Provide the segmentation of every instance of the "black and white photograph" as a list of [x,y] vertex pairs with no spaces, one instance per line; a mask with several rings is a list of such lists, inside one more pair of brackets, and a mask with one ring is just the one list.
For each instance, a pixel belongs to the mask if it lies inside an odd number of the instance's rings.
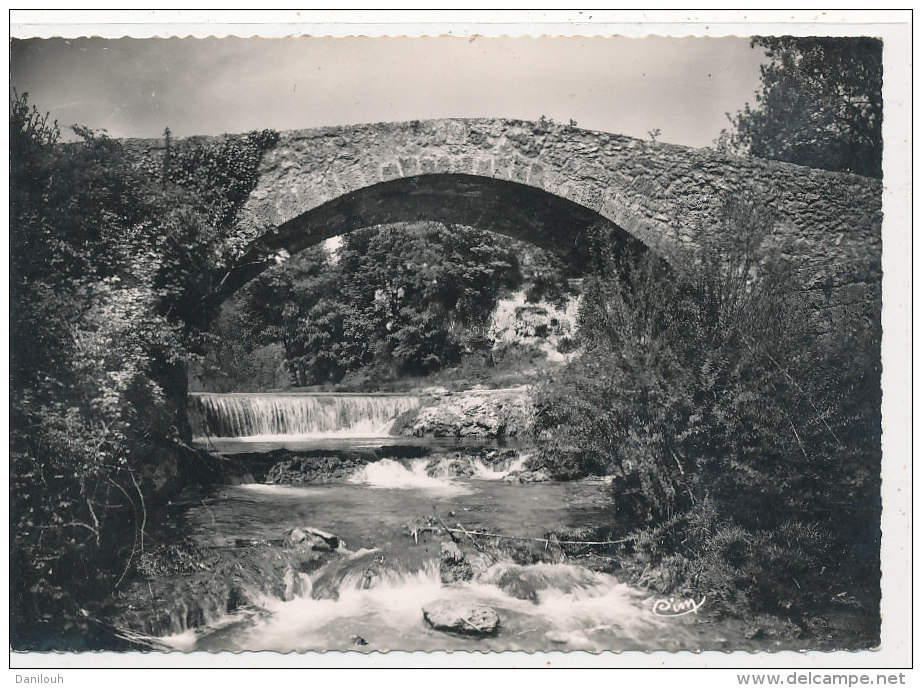
[[[9,231],[9,599],[11,656],[26,659],[46,653],[189,657],[226,653],[345,653],[432,652],[623,657],[666,650],[664,662],[702,652],[746,652],[750,664],[782,651],[853,653],[884,650],[881,599],[909,611],[908,587],[881,585],[888,575],[908,576],[910,461],[906,407],[887,417],[885,404],[908,389],[908,347],[883,357],[881,347],[908,333],[908,274],[897,284],[883,256],[908,264],[909,218],[896,227],[884,196],[909,187],[889,171],[911,142],[907,124],[896,130],[890,64],[910,61],[906,45],[860,25],[749,25],[749,31],[578,32],[452,32],[332,35],[291,24],[291,30],[94,32],[90,24],[43,31],[17,24],[10,38]],[[906,648],[911,628],[889,627]],[[885,482],[905,490],[890,503]]]

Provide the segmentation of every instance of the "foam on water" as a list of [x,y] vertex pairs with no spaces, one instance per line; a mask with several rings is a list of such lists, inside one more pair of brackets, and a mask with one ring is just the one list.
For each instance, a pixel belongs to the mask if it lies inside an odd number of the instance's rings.
[[494,466],[488,465],[477,459],[472,460],[471,464],[474,472],[472,477],[483,480],[501,480],[511,473],[517,471],[524,470],[527,461],[530,457],[530,454],[520,454],[503,469],[498,469]]
[[350,482],[378,489],[417,489],[456,495],[470,493],[470,489],[463,485],[444,478],[431,477],[427,472],[428,459],[415,459],[404,463],[390,459],[382,459],[361,468],[350,478]]
[[[305,574],[295,561],[284,574],[280,591],[248,590],[244,598],[252,604],[202,628],[159,639],[171,647],[183,651],[465,650],[484,651],[586,650],[591,651],[699,647],[701,643],[690,636],[692,626],[654,615],[647,594],[621,583],[616,577],[572,563],[517,564],[498,551],[480,558],[472,550],[473,580],[443,584],[439,570],[440,533],[408,535],[409,520],[430,513],[449,514],[468,526],[529,538],[542,537],[549,524],[601,523],[609,512],[609,494],[604,484],[584,482],[507,485],[499,481],[509,473],[526,467],[527,455],[492,463],[458,454],[439,453],[412,460],[383,459],[361,466],[347,482],[321,486],[245,485],[225,488],[208,506],[191,510],[198,535],[205,542],[233,542],[232,537],[273,540],[293,525],[316,525],[350,541],[356,548]],[[436,631],[424,620],[423,609],[436,602],[488,605],[501,620],[496,636],[478,638]]]
[[256,493],[274,496],[287,497],[294,498],[315,495],[320,492],[320,488],[289,485],[268,484],[256,483],[247,483],[236,486],[240,489]]
[[[345,567],[339,572],[334,594],[317,599],[308,580],[299,586],[301,595],[289,600],[264,599],[264,613],[239,617],[232,644],[240,649],[286,652],[325,649],[353,649],[353,636],[360,636],[370,644],[364,649],[382,651],[393,649],[443,649],[450,638],[449,647],[491,649],[618,649],[653,637],[663,629],[663,620],[651,614],[635,591],[612,577],[565,564],[518,566],[503,562],[484,574],[480,580],[446,586],[440,582],[437,562],[430,560],[418,571],[384,570],[372,581],[355,574],[367,563],[367,557],[352,557],[358,568]],[[502,622],[498,638],[468,639],[436,633],[425,624],[422,609],[436,601],[486,604],[496,610]],[[539,587],[537,603],[512,597],[495,584],[495,575],[510,568]],[[187,632],[162,640],[179,650],[208,649],[210,633],[229,624],[225,621],[199,633]]]

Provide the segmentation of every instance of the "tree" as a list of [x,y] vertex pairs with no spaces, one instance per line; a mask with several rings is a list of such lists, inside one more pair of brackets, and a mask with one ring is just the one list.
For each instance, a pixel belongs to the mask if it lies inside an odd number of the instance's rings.
[[728,115],[733,129],[721,133],[717,146],[736,152],[834,171],[845,171],[881,178],[882,140],[882,42],[875,38],[785,37],[754,37],[751,46],[764,48],[768,62],[761,67],[762,90],[756,95],[757,107],[747,104],[734,116]]
[[[371,366],[389,374],[426,374],[458,362],[471,341],[470,332],[486,325],[502,288],[517,287],[522,280],[518,260],[509,240],[470,228],[423,223],[389,225],[354,231],[345,237],[336,262],[325,264],[308,280],[289,277],[260,277],[249,290],[258,295],[257,304],[275,302],[283,313],[286,357],[298,385],[339,382],[346,373]],[[297,257],[277,273],[306,272]],[[249,309],[254,317],[260,317],[257,308]]]
[[152,508],[176,495],[197,455],[186,446],[184,362],[207,315],[200,300],[234,252],[233,218],[255,181],[260,155],[276,140],[272,132],[257,132],[211,144],[188,142],[172,151],[166,176],[160,158],[140,158],[104,135],[75,125],[79,143],[58,144],[59,128],[16,92],[10,100],[10,372],[11,618],[17,648],[32,646],[87,623],[80,612],[100,590],[108,592],[120,585],[144,548]]

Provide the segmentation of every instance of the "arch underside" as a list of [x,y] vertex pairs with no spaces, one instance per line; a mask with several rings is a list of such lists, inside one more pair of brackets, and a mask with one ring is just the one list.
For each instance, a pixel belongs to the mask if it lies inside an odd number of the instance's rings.
[[615,237],[621,239],[626,249],[643,250],[643,245],[631,235],[595,211],[539,188],[499,179],[463,174],[425,174],[379,183],[348,193],[301,214],[255,240],[238,263],[240,267],[224,278],[218,296],[222,299],[275,263],[275,256],[283,250],[293,254],[327,239],[366,227],[403,222],[430,221],[476,227],[528,242],[555,253],[579,271],[586,262],[587,252],[586,230],[593,226],[604,225],[613,228]]

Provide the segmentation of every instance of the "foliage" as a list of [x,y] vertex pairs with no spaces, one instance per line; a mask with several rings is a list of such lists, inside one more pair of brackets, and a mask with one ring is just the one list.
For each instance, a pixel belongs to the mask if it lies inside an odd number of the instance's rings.
[[299,386],[340,380],[348,370],[359,366],[368,356],[368,346],[365,329],[367,325],[357,310],[349,304],[329,298],[321,298],[303,317],[298,319],[286,342],[289,366],[294,370]]
[[637,584],[649,586],[666,595],[677,591],[694,598],[706,594],[711,601],[727,609],[750,610],[784,615],[793,610],[802,612],[804,603],[811,603],[824,592],[821,570],[830,553],[828,534],[815,525],[785,519],[776,528],[748,530],[722,516],[715,502],[708,497],[703,502],[667,521],[638,531],[634,538],[629,568]]
[[279,343],[272,341],[266,345],[256,341],[256,336],[250,334],[251,322],[237,301],[230,301],[223,306],[209,330],[203,337],[204,354],[190,366],[190,388],[194,391],[208,390],[218,392],[246,391],[251,392],[273,389],[287,386],[288,378],[284,347]]
[[[854,313],[824,324],[808,316],[791,273],[770,233],[776,219],[759,198],[728,201],[719,228],[702,228],[696,242],[700,248],[694,260],[667,266],[646,254],[610,255],[602,231],[595,251],[598,275],[587,282],[580,314],[581,355],[540,391],[536,430],[550,438],[544,451],[543,464],[559,477],[610,473],[616,508],[626,528],[635,528],[634,545],[626,552],[638,577],[653,576],[665,587],[692,585],[726,599],[730,589],[748,600],[764,599],[755,589],[775,566],[783,577],[777,584],[787,586],[829,551],[845,552],[869,580],[873,579],[876,477],[880,456],[879,332],[872,309],[867,314],[868,329],[856,332]],[[750,553],[736,570],[725,568],[730,547]],[[848,523],[850,530],[835,538],[836,524]]]
[[226,136],[216,142],[205,144],[195,139],[167,148],[168,156],[165,163],[166,177],[174,184],[188,191],[210,211],[210,224],[218,228],[226,229],[232,225],[238,211],[254,187],[257,179],[257,171],[263,154],[277,143],[279,134],[271,130],[249,132],[241,136]]
[[[295,384],[303,386],[339,381],[349,372],[375,369],[389,375],[424,375],[458,362],[465,351],[477,348],[501,290],[518,285],[523,278],[519,260],[509,240],[474,229],[423,223],[415,225],[391,225],[355,231],[345,237],[334,262],[321,246],[304,251],[283,266],[270,270],[244,288],[238,298],[246,325],[241,329],[251,345],[284,342],[287,362]],[[542,292],[553,293],[560,290],[559,279],[554,280],[555,263],[546,258],[532,257],[528,273],[543,275]]]
[[737,152],[835,171],[848,171],[875,177],[881,177],[882,141],[882,45],[880,40],[871,38],[791,37],[755,37],[751,44],[765,49],[768,63],[761,67],[762,91],[756,95],[758,106],[747,105],[732,118],[732,130],[722,132],[718,144]]
[[[245,137],[214,151],[219,162],[240,156],[242,165],[216,177],[212,166],[204,165],[197,178],[184,163],[174,181],[127,154],[119,142],[77,126],[81,142],[58,145],[58,129],[15,92],[10,102],[11,178],[10,212],[11,372],[11,588],[15,625],[74,618],[73,611],[90,587],[116,588],[149,540],[148,509],[175,485],[188,432],[184,414],[185,361],[199,324],[206,315],[199,306],[201,294],[229,256],[225,233],[246,189],[255,183],[254,161],[267,144],[265,136]],[[205,152],[196,161],[213,160]]]

